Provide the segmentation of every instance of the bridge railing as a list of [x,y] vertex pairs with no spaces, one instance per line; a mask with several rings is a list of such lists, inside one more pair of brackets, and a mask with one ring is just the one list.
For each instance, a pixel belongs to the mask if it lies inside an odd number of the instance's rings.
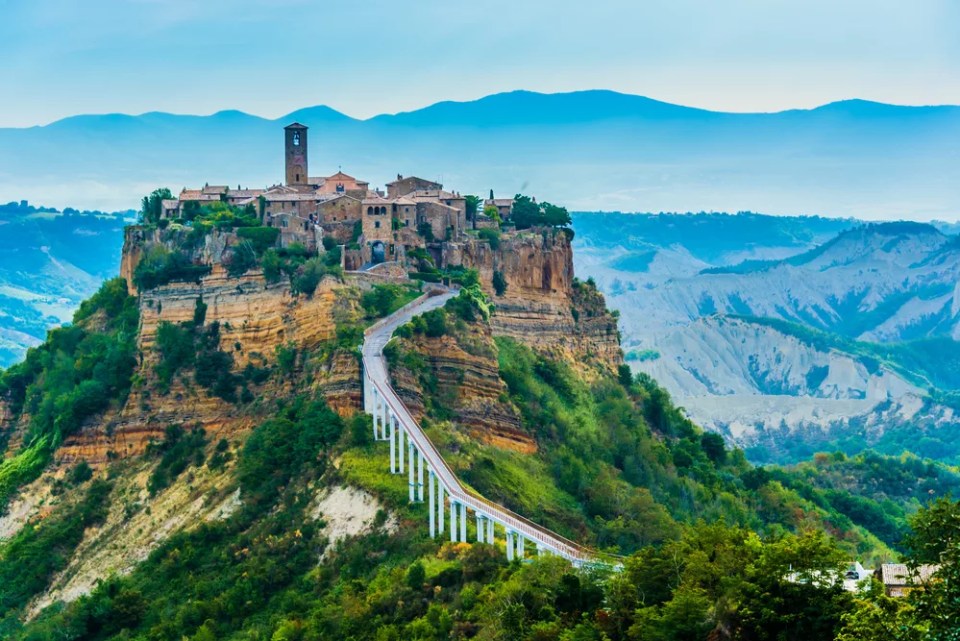
[[[482,496],[474,490],[463,485],[455,473],[400,399],[389,380],[389,371],[384,360],[381,347],[372,357],[378,359],[384,376],[384,385],[374,381],[369,373],[377,368],[368,363],[368,355],[364,352],[363,363],[367,381],[375,387],[383,400],[431,465],[439,481],[453,499],[497,521],[505,528],[509,528],[569,559],[586,563],[599,561],[603,563],[618,564],[623,557],[599,552],[568,539]],[[396,315],[391,315],[368,328],[365,333],[367,338],[396,320]],[[436,291],[429,291],[403,308],[408,311],[436,295]]]

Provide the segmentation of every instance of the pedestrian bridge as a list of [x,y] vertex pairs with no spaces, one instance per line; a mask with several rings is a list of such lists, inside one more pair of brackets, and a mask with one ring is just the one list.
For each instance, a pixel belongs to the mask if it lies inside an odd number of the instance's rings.
[[365,333],[362,350],[364,410],[373,417],[373,433],[376,441],[388,443],[390,455],[390,473],[407,477],[410,502],[426,502],[428,507],[430,537],[449,536],[451,542],[467,542],[467,523],[471,513],[476,522],[476,541],[493,544],[499,532],[505,539],[507,560],[526,558],[529,543],[531,553],[558,555],[568,560],[575,566],[619,566],[617,559],[609,555],[602,555],[563,537],[485,498],[462,484],[418,423],[399,398],[391,384],[383,351],[396,329],[418,315],[443,306],[457,291],[434,290],[372,326]]

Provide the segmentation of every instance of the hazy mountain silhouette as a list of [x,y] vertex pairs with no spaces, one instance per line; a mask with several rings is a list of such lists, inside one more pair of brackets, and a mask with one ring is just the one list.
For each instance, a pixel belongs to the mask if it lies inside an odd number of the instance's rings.
[[151,112],[137,116],[114,114],[70,117],[43,127],[0,129],[0,201],[24,198],[55,204],[113,208],[133,206],[140,194],[160,184],[177,189],[206,182],[263,186],[282,179],[281,127],[294,119],[310,126],[310,173],[317,176],[343,170],[381,185],[400,173],[443,179],[452,189],[485,194],[491,187],[504,196],[524,189],[579,210],[756,210],[869,217],[954,217],[960,203],[960,107],[903,107],[853,99],[813,109],[764,114],[733,114],[696,109],[608,91],[545,94],[517,91],[466,102],[442,102],[419,110],[358,120],[324,106],[308,107],[273,121],[233,110],[200,117]]

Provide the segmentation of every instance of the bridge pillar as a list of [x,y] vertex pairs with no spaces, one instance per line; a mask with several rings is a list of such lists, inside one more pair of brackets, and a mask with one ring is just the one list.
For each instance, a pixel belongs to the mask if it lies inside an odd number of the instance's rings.
[[376,441],[378,432],[377,421],[380,420],[380,394],[377,390],[377,388],[373,388],[373,410],[371,413],[373,416],[373,440]]
[[399,425],[398,436],[397,434],[398,446],[398,473],[403,474],[405,470],[404,460],[405,462],[405,451],[404,447],[405,437],[405,430],[402,425]]
[[396,418],[391,412],[389,420],[389,434],[390,466],[390,473],[395,475],[396,471]]
[[370,384],[369,379],[364,370],[362,379],[363,397],[363,409],[364,413],[371,414],[370,399]]
[[429,530],[431,539],[436,538],[436,517],[435,476],[433,470],[431,469],[428,476],[429,492]]
[[386,403],[386,399],[384,399],[383,408],[383,412],[381,426],[381,440],[387,440],[388,436],[388,428],[390,419],[391,411],[389,407]]
[[417,498],[418,502],[424,502],[424,460],[423,453],[418,450],[417,452],[418,468],[417,472],[418,476],[417,485]]
[[457,542],[457,525],[456,521],[457,511],[457,504],[451,497],[450,504],[450,542]]
[[444,515],[445,517],[444,490],[443,485],[437,477],[438,501],[437,507],[438,527],[438,532],[442,535],[445,530]]
[[408,475],[409,497],[409,502],[413,503],[415,500],[414,461],[414,447],[413,442],[408,439]]
[[466,504],[460,504],[460,517],[459,521],[460,531],[460,536],[459,538],[461,542],[467,542],[467,508]]
[[518,559],[523,560],[525,556],[524,550],[524,546],[525,540],[523,534],[517,533],[517,543],[516,554]]
[[514,532],[508,529],[506,531],[506,553],[508,562],[514,559],[515,544],[514,537]]
[[484,541],[485,517],[479,513],[476,513],[476,543],[483,543]]
[[487,534],[486,541],[490,544],[495,544],[495,523],[491,518],[487,518]]
[[537,552],[538,556],[543,556],[547,554],[547,550],[538,542],[536,545]]

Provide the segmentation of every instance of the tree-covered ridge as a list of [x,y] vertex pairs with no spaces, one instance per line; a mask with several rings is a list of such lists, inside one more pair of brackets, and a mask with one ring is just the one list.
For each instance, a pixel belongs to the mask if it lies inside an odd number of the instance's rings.
[[103,280],[115,276],[120,263],[123,225],[132,219],[133,212],[108,213],[96,211],[79,211],[69,208],[60,212],[52,208],[36,207],[25,202],[0,205],[0,368],[9,366],[23,359],[28,348],[42,343],[49,328],[68,322],[79,304],[95,292]]
[[[136,299],[128,295],[125,280],[115,279],[105,283],[95,295],[83,303],[75,314],[73,325],[52,330],[45,343],[28,351],[25,360],[0,373],[0,397],[14,422],[24,415],[30,417],[23,434],[21,449],[0,462],[0,511],[4,508],[11,494],[21,485],[39,475],[53,452],[65,438],[79,430],[86,420],[110,408],[119,408],[130,390],[136,361],[136,341],[139,317]],[[4,442],[10,433],[0,433]]]
[[[624,366],[618,378],[606,374],[588,382],[565,361],[549,358],[505,337],[484,344],[470,326],[483,320],[456,298],[444,309],[432,311],[397,331],[401,339],[387,348],[391,364],[416,376],[424,393],[425,426],[463,479],[484,495],[564,535],[610,551],[629,553],[647,545],[673,540],[699,520],[722,521],[766,534],[815,528],[831,532],[852,557],[889,560],[902,535],[906,516],[917,508],[916,495],[884,494],[868,487],[843,489],[815,483],[799,470],[756,468],[747,463],[741,450],[729,450],[719,435],[703,432],[685,417],[662,388],[646,375],[632,376]],[[538,454],[532,456],[482,443],[458,423],[456,394],[444,372],[431,365],[440,338],[455,340],[468,354],[494,354],[508,396],[500,400],[518,408],[523,430],[535,440]],[[939,493],[949,491],[953,475],[939,465],[940,478],[930,470],[929,487],[937,487]],[[897,510],[884,517],[891,501]]]

